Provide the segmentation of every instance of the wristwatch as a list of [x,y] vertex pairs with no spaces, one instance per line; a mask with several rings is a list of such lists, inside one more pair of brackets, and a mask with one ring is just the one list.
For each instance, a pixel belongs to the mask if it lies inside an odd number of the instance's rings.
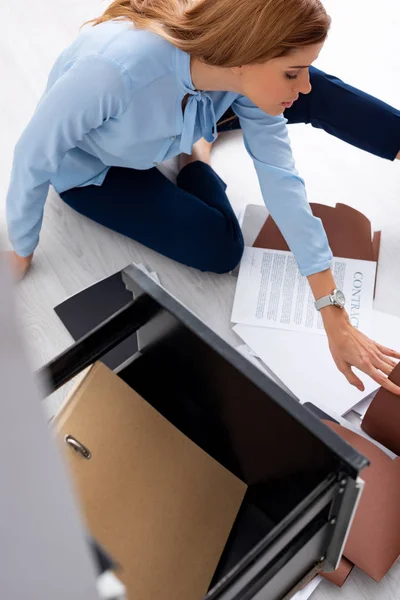
[[339,308],[344,308],[346,300],[344,294],[341,290],[335,289],[332,293],[319,299],[315,301],[315,309],[320,310],[326,306],[333,305]]

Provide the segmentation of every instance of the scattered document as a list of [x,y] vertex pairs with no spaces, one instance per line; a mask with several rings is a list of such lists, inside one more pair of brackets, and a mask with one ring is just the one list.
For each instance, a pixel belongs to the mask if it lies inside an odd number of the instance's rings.
[[321,576],[317,576],[306,586],[296,594],[292,597],[292,600],[308,600],[318,586],[322,581],[323,580]]
[[375,396],[378,390],[375,390],[367,396],[352,408],[353,411],[362,419],[365,415]]
[[239,353],[253,364],[256,366],[266,374],[267,374],[267,372],[261,364],[252,350],[246,344],[242,344],[235,348]]
[[[325,406],[343,416],[367,396],[378,389],[379,385],[366,374],[354,368],[354,371],[364,383],[365,387],[364,393],[352,386],[337,368],[331,355],[326,337],[301,332],[251,326],[238,324],[234,327],[234,331],[292,392],[303,403],[309,401],[320,407]],[[400,350],[400,318],[374,310],[373,313],[371,338],[385,346]]]
[[378,388],[378,384],[374,382],[366,375],[356,370],[357,374],[363,382],[366,388],[363,393],[348,383],[344,376],[338,371],[329,350],[327,337],[312,335],[307,333],[249,326],[240,324],[235,326],[234,330],[240,337],[255,353],[285,384],[302,403],[309,401],[318,406],[323,402],[341,414],[345,414],[367,394]]
[[98,577],[97,582],[97,590],[101,599],[104,600],[127,600],[126,589],[124,585],[120,582],[112,571],[107,571]]
[[133,264],[147,275],[153,279],[157,284],[161,286],[161,283],[158,274],[154,271],[149,271],[146,266],[142,263],[133,263]]
[[264,364],[262,364],[258,358],[254,353],[251,348],[245,344],[242,344],[235,348],[243,356],[253,364],[259,368],[264,374],[272,380],[287,393],[291,396],[298,401],[298,400],[282,381],[277,377],[275,373]]
[[[300,274],[295,258],[291,252],[250,247],[246,247],[241,262],[232,315],[232,322],[245,325],[259,326],[321,334],[325,335],[321,314],[315,308],[313,295],[306,277]],[[332,269],[337,287],[343,291],[346,297],[346,309],[354,326],[366,333],[370,331],[376,268],[376,263],[372,261],[338,258],[333,258]]]

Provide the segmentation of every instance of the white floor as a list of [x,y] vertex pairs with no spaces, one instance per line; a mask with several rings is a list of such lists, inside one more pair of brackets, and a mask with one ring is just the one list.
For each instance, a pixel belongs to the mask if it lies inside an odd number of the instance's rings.
[[[36,253],[34,266],[26,279],[18,288],[19,313],[32,364],[36,368],[52,358],[72,342],[52,310],[55,305],[70,295],[123,267],[131,261],[143,262],[167,279],[184,300],[191,295],[193,308],[211,322],[218,307],[226,302],[227,276],[219,277],[186,269],[124,238],[97,226],[65,207],[55,194],[51,193],[47,204],[41,243]],[[0,108],[3,115],[0,152],[0,232],[5,234],[4,203],[12,161],[13,147],[33,111],[45,85],[48,72],[59,52],[72,41],[84,21],[99,14],[106,4],[91,0],[34,0],[9,0],[0,4]],[[400,315],[400,162],[391,163],[357,150],[311,127],[297,125],[290,129],[297,165],[306,182],[310,200],[333,205],[338,201],[347,203],[364,212],[383,233],[376,301],[376,308]],[[400,52],[398,46],[400,27],[400,6],[397,0],[354,0],[340,3],[329,0],[325,3],[333,19],[333,28],[317,66],[400,108]],[[229,185],[228,192],[235,209],[250,203],[262,203],[255,174],[242,146],[240,134],[235,133],[217,141],[212,163]],[[381,583],[377,584],[356,569],[341,590],[325,581],[314,594],[312,600],[392,600],[400,598],[400,563],[397,564]],[[46,410],[53,413],[68,390],[67,386],[47,401]],[[214,318],[213,328],[222,332],[223,326]]]

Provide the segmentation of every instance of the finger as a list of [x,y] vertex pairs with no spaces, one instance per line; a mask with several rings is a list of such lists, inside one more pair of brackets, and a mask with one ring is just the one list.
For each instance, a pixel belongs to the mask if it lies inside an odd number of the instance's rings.
[[400,387],[395,384],[386,377],[385,374],[380,371],[371,365],[369,369],[365,371],[370,377],[385,389],[395,394],[400,396]]
[[398,363],[395,361],[391,359],[379,351],[377,351],[376,358],[383,361],[384,362],[388,365],[390,366],[391,370],[396,367]]
[[351,385],[357,387],[360,391],[364,391],[364,385],[362,382],[355,374],[352,370],[350,366],[346,364],[343,365],[337,368],[339,368],[339,369],[347,379]]
[[393,370],[393,366],[380,358],[381,357],[377,356],[373,359],[372,365],[381,371],[386,375],[389,376]]
[[394,358],[400,359],[400,352],[398,352],[394,350],[381,345],[376,342],[375,343],[377,347],[381,352],[387,356],[390,356]]

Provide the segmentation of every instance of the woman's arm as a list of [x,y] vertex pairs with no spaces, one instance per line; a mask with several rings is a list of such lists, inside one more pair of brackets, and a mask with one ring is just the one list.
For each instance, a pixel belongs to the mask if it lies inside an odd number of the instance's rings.
[[280,230],[296,260],[301,274],[306,276],[326,270],[331,267],[332,255],[321,220],[313,215],[307,197],[304,181],[296,170],[287,129],[287,121],[282,115],[270,116],[262,111],[245,97],[241,96],[233,103],[232,108],[239,117],[246,148],[253,161],[258,177],[264,201],[272,217]]
[[69,67],[43,96],[32,118],[15,147],[13,164],[7,200],[7,217],[9,237],[16,254],[23,258],[31,255],[38,243],[43,216],[44,206],[51,178],[56,173],[63,158],[67,151],[75,147],[89,131],[99,127],[107,120],[122,113],[130,99],[131,93],[129,77],[118,64],[102,56],[94,55],[81,57]]
[[[392,358],[400,359],[400,353],[376,343],[354,327],[350,322],[347,311],[332,305],[321,309],[321,315],[326,333],[327,333],[330,351],[337,367],[344,375],[350,383],[362,391],[365,389],[362,382],[353,371],[351,367],[356,367],[367,374],[375,381],[385,388],[400,396],[400,388],[387,378],[397,363]],[[308,280],[314,296],[316,300],[331,293],[336,288],[333,273],[329,269],[309,276]]]
[[[282,116],[273,117],[264,113],[244,97],[240,97],[231,107],[239,117],[244,135],[246,148],[253,159],[265,203],[296,259],[301,274],[307,277],[316,300],[335,290],[336,285],[330,268],[332,257],[327,238],[320,219],[314,217],[307,199],[304,182],[299,176],[295,167],[287,132],[286,119]],[[320,311],[328,338],[330,351],[337,367],[346,377],[351,384],[363,391],[364,385],[351,369],[354,366],[365,372],[386,389],[400,395],[400,388],[390,381],[387,377],[396,365],[393,358],[400,358],[400,353],[382,346],[371,340],[351,324],[346,310],[333,306],[327,306]]]

